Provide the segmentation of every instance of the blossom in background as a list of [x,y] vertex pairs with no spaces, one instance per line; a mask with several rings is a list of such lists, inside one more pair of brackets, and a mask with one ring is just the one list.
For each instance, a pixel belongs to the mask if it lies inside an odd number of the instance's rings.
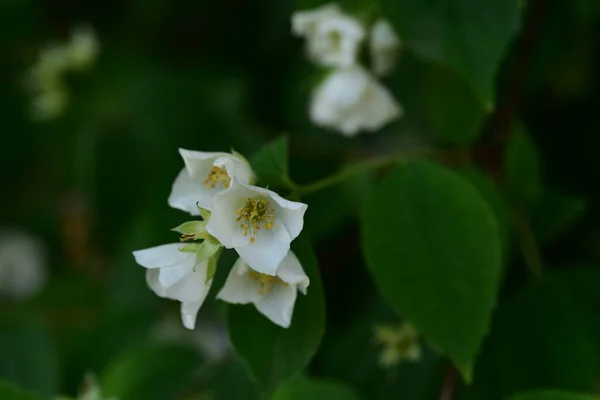
[[382,346],[379,361],[382,367],[391,367],[396,365],[404,360],[413,361],[418,361],[421,357],[421,346],[419,340],[419,334],[410,324],[404,324],[399,326],[384,325],[375,327],[374,334],[376,343]]
[[213,196],[228,188],[233,177],[244,183],[251,183],[254,179],[254,175],[248,161],[238,153],[212,152],[203,152],[179,149],[180,154],[184,161],[185,165],[174,182],[168,201],[170,206],[187,212],[193,215],[199,215],[199,207],[210,210]]
[[295,35],[304,37],[307,42],[307,54],[312,61],[320,65],[330,67],[349,67],[356,64],[360,47],[366,35],[365,29],[361,23],[356,19],[343,13],[338,4],[329,4],[313,10],[296,12],[292,17],[292,31]]
[[42,244],[35,238],[27,234],[17,231],[7,231],[0,232],[0,297],[5,296],[11,298],[20,299],[28,297],[36,293],[42,287],[46,280],[47,276],[46,258]]
[[234,248],[242,259],[253,269],[263,274],[276,275],[277,268],[287,254],[290,248],[290,242],[298,236],[303,227],[303,217],[307,208],[306,204],[287,200],[270,190],[245,184],[235,178],[231,180],[229,189],[217,193],[212,200],[212,213],[206,225],[206,230],[226,248]]
[[380,19],[375,22],[371,28],[369,46],[373,71],[376,75],[383,76],[389,74],[394,67],[401,43],[392,26],[387,20]]
[[38,120],[46,120],[51,119],[61,114],[68,104],[68,94],[64,80],[65,73],[69,71],[81,71],[90,67],[95,61],[99,52],[99,44],[92,29],[86,25],[80,25],[74,29],[68,42],[64,43],[52,43],[41,49],[37,61],[28,72],[26,85],[33,95],[32,106],[33,117]]
[[160,297],[181,301],[181,316],[184,326],[189,329],[194,329],[197,314],[210,289],[212,282],[212,276],[209,276],[209,268],[212,258],[200,259],[197,255],[199,248],[195,243],[185,245],[178,243],[172,243],[133,252],[136,262],[147,269],[146,280],[149,287]]
[[313,122],[317,125],[337,130],[347,136],[354,136],[362,130],[369,131],[376,131],[394,119],[401,116],[402,110],[389,91],[376,80],[370,73],[360,66],[350,68],[335,70],[331,73],[313,90],[310,107],[310,116]]
[[275,276],[260,273],[253,269],[241,258],[236,261],[223,287],[217,295],[217,298],[230,303],[239,304],[253,303],[259,312],[281,327],[286,328],[290,326],[298,290],[305,295],[310,282],[295,254],[290,250],[278,267]]

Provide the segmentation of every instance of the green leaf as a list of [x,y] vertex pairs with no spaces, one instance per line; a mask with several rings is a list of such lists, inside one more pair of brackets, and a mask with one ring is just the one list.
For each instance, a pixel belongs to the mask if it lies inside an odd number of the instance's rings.
[[303,400],[307,399],[316,400],[358,400],[360,399],[353,389],[343,384],[334,381],[320,380],[311,380],[304,378],[299,378],[284,383],[279,386],[271,400]]
[[366,260],[379,289],[397,313],[404,317],[416,327],[434,348],[449,356],[459,368],[466,380],[470,382],[473,363],[483,338],[487,332],[495,302],[501,266],[501,243],[498,226],[492,211],[476,189],[463,178],[447,169],[430,162],[413,162],[399,165],[378,185],[365,207],[363,218],[363,243]]
[[0,322],[0,378],[14,383],[22,387],[39,393],[45,397],[54,395],[58,392],[59,366],[58,355],[52,341],[45,329],[30,322],[7,320]]
[[538,241],[543,244],[547,243],[569,230],[585,213],[587,209],[587,204],[585,199],[555,190],[547,189],[541,196],[538,202],[532,212],[531,219],[532,228]]
[[561,391],[543,390],[539,390],[530,392],[518,394],[511,397],[507,400],[600,400],[600,397],[594,396],[588,394],[569,392]]
[[280,187],[290,187],[290,179],[288,173],[288,141],[286,136],[282,136],[268,143],[262,147],[251,157],[250,161],[251,165],[261,184],[268,185],[274,185]]
[[7,382],[0,381],[0,399],[5,400],[39,400],[39,397],[20,388]]
[[475,2],[468,0],[381,0],[383,15],[390,19],[406,46],[424,58],[446,66],[468,81],[479,100],[487,110],[492,110],[494,101],[494,81],[498,66],[506,51],[510,41],[519,28],[520,0],[491,0],[483,2]]
[[482,127],[487,115],[481,104],[463,77],[442,68],[432,67],[428,82],[426,96],[427,111],[430,124],[440,140],[445,143],[465,145],[474,141],[482,131]]
[[230,339],[238,355],[261,390],[266,393],[270,393],[278,383],[299,373],[306,367],[318,348],[324,329],[324,316],[325,308],[320,277],[316,259],[306,236],[302,235],[292,243],[292,249],[299,259],[311,282],[306,296],[299,294],[296,301],[291,326],[286,329],[278,327],[257,311],[253,305],[233,305],[229,307],[228,322]]
[[143,345],[122,353],[103,371],[101,378],[101,385],[105,397],[116,397],[120,400],[136,400],[140,399],[149,400],[160,400],[176,398],[192,383],[196,370],[202,366],[202,360],[193,350],[184,347],[168,345]]
[[513,200],[526,206],[531,206],[538,200],[542,191],[542,183],[541,160],[537,147],[523,127],[519,126],[511,136],[507,146],[505,157],[506,187],[509,195]]

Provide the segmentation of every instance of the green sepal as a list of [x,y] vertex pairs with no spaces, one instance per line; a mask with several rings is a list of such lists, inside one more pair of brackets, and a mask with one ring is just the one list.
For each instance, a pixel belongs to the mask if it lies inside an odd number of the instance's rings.
[[178,232],[182,234],[191,235],[195,235],[206,232],[206,221],[187,221],[171,230]]
[[200,215],[203,219],[204,222],[208,221],[211,215],[211,213],[210,211],[199,206],[197,202],[196,205],[196,206],[199,211]]
[[196,262],[198,263],[203,261],[213,256],[221,247],[221,243],[215,243],[210,240],[204,240],[201,244],[200,242],[196,255]]
[[177,250],[184,252],[188,252],[195,253],[199,251],[201,244],[199,243],[189,243],[184,245],[183,245]]
[[217,268],[218,261],[223,250],[223,248],[219,245],[215,253],[209,258],[208,263],[205,283],[208,284],[208,282],[212,279],[216,272]]

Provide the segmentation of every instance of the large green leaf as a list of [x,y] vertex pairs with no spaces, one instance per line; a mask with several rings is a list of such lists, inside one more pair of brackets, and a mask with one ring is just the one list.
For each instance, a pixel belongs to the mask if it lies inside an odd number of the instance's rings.
[[398,314],[406,318],[421,332],[434,348],[449,356],[462,372],[466,380],[470,380],[473,363],[488,328],[495,303],[501,265],[501,242],[498,226],[492,211],[476,189],[465,179],[445,168],[429,162],[414,162],[398,165],[376,188],[365,208],[363,221],[364,251],[372,274],[381,291]]
[[599,400],[600,397],[594,396],[588,394],[569,392],[561,391],[541,390],[518,394],[511,397],[507,400]]
[[191,383],[196,372],[202,365],[202,361],[195,351],[184,347],[169,345],[147,345],[135,347],[126,352],[122,353],[110,363],[101,375],[101,386],[106,397],[116,397],[122,400],[154,400],[177,399]]
[[424,58],[444,65],[468,80],[477,96],[486,109],[493,109],[494,95],[493,90],[495,77],[499,64],[513,36],[519,28],[520,1],[516,0],[494,0],[482,1],[460,0],[382,0],[383,14],[390,19],[406,46]]
[[278,387],[271,400],[303,400],[307,399],[316,400],[359,400],[358,396],[353,389],[343,384],[334,381],[318,380],[311,380],[304,378],[300,378],[284,383]]
[[40,398],[18,387],[13,385],[6,382],[0,381],[0,399],[5,400],[39,400]]
[[580,197],[552,189],[546,189],[540,197],[538,202],[532,211],[531,220],[532,228],[539,243],[547,243],[556,238],[567,231],[585,214],[587,207],[586,200]]
[[286,329],[278,327],[262,315],[258,313],[253,305],[234,305],[229,308],[228,323],[230,339],[235,349],[261,390],[270,393],[278,383],[299,373],[306,367],[318,348],[324,329],[324,316],[325,308],[321,282],[317,262],[306,235],[302,235],[292,243],[292,249],[298,257],[306,273],[310,279],[310,285],[306,296],[299,294],[296,302],[291,326]]
[[7,380],[29,390],[37,392],[45,397],[54,395],[58,392],[59,366],[58,356],[54,344],[46,330],[39,326],[28,322],[11,320],[0,321],[0,378]]
[[282,136],[268,143],[262,147],[252,156],[250,161],[253,169],[258,178],[258,181],[262,184],[267,184],[286,187],[289,183],[288,164],[288,141],[286,136]]
[[542,171],[540,154],[535,144],[528,133],[522,126],[518,126],[508,142],[505,156],[504,165],[506,172],[506,186],[508,193],[514,201],[524,206],[531,206],[537,202],[542,192]]

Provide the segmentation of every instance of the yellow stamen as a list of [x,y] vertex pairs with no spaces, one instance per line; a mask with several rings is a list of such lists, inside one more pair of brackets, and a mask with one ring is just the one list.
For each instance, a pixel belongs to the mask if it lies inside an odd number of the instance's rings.
[[243,207],[236,211],[237,216],[236,221],[240,223],[240,226],[245,236],[250,235],[250,241],[251,243],[255,242],[255,237],[259,232],[261,228],[268,229],[273,229],[275,214],[275,208],[269,208],[269,201],[263,198],[255,198],[255,199],[248,197]]
[[213,166],[207,177],[204,182],[205,187],[212,189],[216,187],[219,182],[221,182],[224,188],[229,188],[231,179],[227,172],[226,167],[221,167]]
[[255,280],[259,282],[260,287],[258,291],[259,295],[264,295],[265,293],[269,293],[272,289],[274,285],[280,284],[280,283],[287,287],[289,285],[287,282],[283,282],[279,277],[260,273],[250,269],[248,275],[249,273],[250,278]]

